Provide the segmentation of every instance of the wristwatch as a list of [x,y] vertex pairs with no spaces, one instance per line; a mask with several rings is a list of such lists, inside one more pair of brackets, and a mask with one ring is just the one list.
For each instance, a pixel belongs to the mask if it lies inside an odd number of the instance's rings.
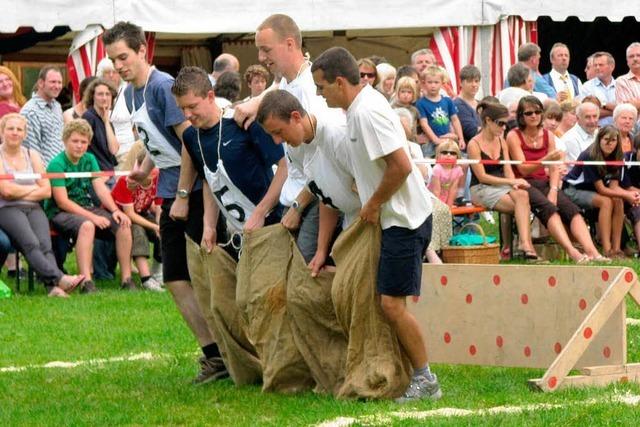
[[189,191],[185,189],[179,189],[176,194],[178,195],[176,196],[182,199],[185,199],[189,197]]
[[291,205],[291,208],[296,211],[301,216],[304,209],[297,200],[294,200]]

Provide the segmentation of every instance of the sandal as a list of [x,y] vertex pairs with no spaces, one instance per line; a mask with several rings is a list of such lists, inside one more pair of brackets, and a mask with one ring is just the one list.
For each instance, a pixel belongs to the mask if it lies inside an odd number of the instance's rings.
[[591,261],[594,262],[604,263],[608,264],[612,262],[611,258],[606,257],[601,255],[591,258]]
[[584,265],[589,263],[592,261],[590,257],[588,255],[584,254],[579,258],[579,259],[575,261],[576,265]]
[[[58,284],[58,287],[66,293],[70,293],[84,281],[85,277],[84,275],[76,275],[74,280],[67,284],[64,284],[62,279]],[[75,277],[73,276],[67,276],[70,277]]]

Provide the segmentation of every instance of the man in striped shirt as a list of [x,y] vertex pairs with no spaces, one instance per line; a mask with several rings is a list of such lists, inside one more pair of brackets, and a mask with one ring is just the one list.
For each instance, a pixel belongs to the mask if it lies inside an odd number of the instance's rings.
[[47,65],[40,70],[37,82],[37,91],[27,103],[22,107],[21,114],[25,116],[28,122],[26,139],[24,143],[25,147],[36,150],[41,156],[45,166],[49,163],[51,159],[64,150],[62,139],[63,118],[61,105],[56,99],[62,89],[62,75],[59,69],[51,65]]
[[636,42],[632,42],[628,47],[626,51],[626,57],[629,70],[627,74],[620,76],[616,79],[616,90],[615,88],[616,101],[618,104],[623,103],[630,103],[640,110],[640,43]]

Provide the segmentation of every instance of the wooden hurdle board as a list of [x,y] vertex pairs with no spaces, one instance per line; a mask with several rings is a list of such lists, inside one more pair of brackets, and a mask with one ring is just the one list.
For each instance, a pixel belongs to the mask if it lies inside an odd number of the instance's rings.
[[[625,295],[629,294],[640,305],[640,287],[633,269],[622,267],[599,267],[569,266],[423,264],[422,294],[418,302],[409,303],[409,308],[421,324],[427,345],[430,361],[438,363],[547,368],[543,378],[529,381],[531,385],[544,391],[552,391],[568,386],[603,385],[617,381],[640,381],[640,364],[627,364],[626,319]],[[582,369],[583,376],[567,376],[572,369]]]

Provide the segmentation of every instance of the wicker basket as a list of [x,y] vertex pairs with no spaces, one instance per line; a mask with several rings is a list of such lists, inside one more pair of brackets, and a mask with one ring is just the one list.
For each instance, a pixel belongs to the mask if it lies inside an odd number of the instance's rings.
[[461,228],[461,232],[468,227],[474,228],[484,239],[484,244],[472,246],[446,246],[442,248],[443,261],[446,263],[471,264],[499,264],[499,245],[496,243],[488,243],[483,229],[478,224],[472,223],[468,223]]

